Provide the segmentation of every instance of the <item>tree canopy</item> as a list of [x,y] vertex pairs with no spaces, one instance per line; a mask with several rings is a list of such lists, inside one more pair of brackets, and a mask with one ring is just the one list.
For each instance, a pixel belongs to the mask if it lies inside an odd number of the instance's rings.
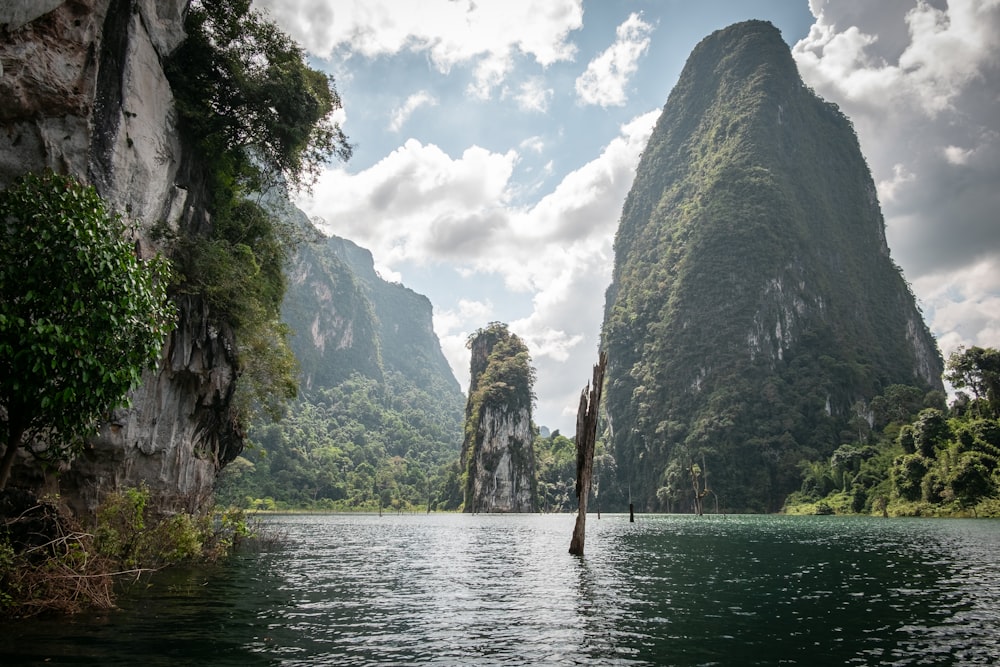
[[973,346],[968,348],[960,348],[949,357],[946,378],[956,389],[970,389],[981,417],[984,413],[994,418],[1000,418],[1000,351],[993,349]]
[[167,68],[177,107],[187,131],[200,143],[205,158],[213,162],[214,173],[248,180],[250,190],[261,191],[280,177],[292,185],[310,184],[327,158],[348,159],[352,150],[333,114],[342,107],[332,77],[307,66],[302,48],[263,15],[250,8],[250,0],[196,0],[190,5],[185,24],[187,38],[172,56]]
[[[801,462],[802,486],[786,500],[786,511],[797,513],[883,513],[893,515],[949,516],[971,514],[981,516],[1000,516],[1000,420],[987,414],[988,403],[985,397],[970,403],[968,397],[958,396],[949,409],[939,391],[926,392],[922,401],[911,400],[920,390],[895,384],[871,402],[874,428],[864,433],[857,443],[841,445],[828,460],[809,460]],[[998,353],[994,349],[972,348],[956,352],[949,359],[946,375],[968,374],[964,381],[978,386],[986,382],[968,368],[972,360],[996,358]],[[883,414],[892,416],[880,421],[876,406],[895,406]]]
[[203,296],[217,319],[230,324],[235,333],[240,376],[234,407],[235,418],[246,425],[258,411],[276,417],[296,394],[296,363],[288,345],[289,329],[280,321],[280,307],[286,287],[284,269],[297,233],[260,202],[274,200],[273,190],[285,195],[287,186],[311,185],[327,158],[348,159],[352,150],[333,115],[342,106],[331,77],[308,66],[302,48],[263,14],[251,9],[249,0],[193,0],[185,20],[186,38],[166,64],[182,131],[195,152],[198,175],[204,179],[205,205],[212,222],[202,227],[195,225],[173,239],[171,256],[178,270],[178,290]]
[[[25,446],[37,456],[56,461],[70,456],[85,435],[92,433],[103,413],[118,404],[140,379],[143,369],[154,365],[173,322],[173,310],[166,298],[165,262],[158,257],[144,261],[137,257],[128,226],[120,217],[109,212],[95,190],[72,179],[49,172],[42,175],[27,174],[0,194],[0,412],[5,449],[0,470],[0,489],[6,484],[17,448]],[[42,435],[46,441],[37,452],[30,447]]]

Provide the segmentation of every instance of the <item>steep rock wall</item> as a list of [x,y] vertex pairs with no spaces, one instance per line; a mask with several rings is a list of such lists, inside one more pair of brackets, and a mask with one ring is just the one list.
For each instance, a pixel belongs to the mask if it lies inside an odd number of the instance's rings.
[[[183,39],[183,13],[188,0],[15,0],[0,6],[0,187],[24,172],[49,168],[90,182],[113,208],[138,223],[141,233],[137,241],[144,254],[156,250],[147,231],[163,221],[175,229],[199,227],[207,223],[177,130],[172,95],[161,63]],[[200,507],[209,498],[216,473],[242,448],[242,437],[228,410],[238,374],[230,329],[216,323],[200,298],[186,297],[178,299],[178,326],[164,348],[158,370],[145,374],[143,384],[131,394],[131,407],[115,410],[81,457],[59,476],[57,489],[78,511],[92,509],[106,490],[146,483],[163,510]],[[16,469],[22,483],[38,486],[44,482]]]
[[346,379],[354,372],[382,381],[384,377],[376,316],[372,306],[349,268],[318,241],[314,244],[303,244],[296,253],[289,274],[289,288],[282,306],[282,316],[300,339],[293,344],[300,363],[302,388],[306,391],[321,387],[329,387]]
[[517,336],[509,332],[506,327],[495,323],[485,330],[481,330],[471,338],[470,384],[462,458],[466,473],[464,512],[537,512],[537,483],[534,458],[531,410],[532,396],[532,376],[527,349]]
[[468,487],[471,504],[467,500],[466,511],[477,512],[535,512],[533,455],[531,447],[532,437],[530,425],[530,417],[526,408],[511,410],[489,406],[483,410],[478,428],[478,437],[469,471]]

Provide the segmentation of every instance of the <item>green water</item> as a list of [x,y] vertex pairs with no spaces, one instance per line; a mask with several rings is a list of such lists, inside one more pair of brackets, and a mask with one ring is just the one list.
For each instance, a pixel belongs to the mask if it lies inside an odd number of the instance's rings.
[[85,618],[36,620],[6,626],[0,645],[0,664],[93,665],[600,665],[967,665],[1000,663],[1000,521],[760,516],[638,516],[635,524],[622,515],[589,516],[585,558],[567,554],[574,518],[568,515],[418,515],[356,516],[334,515],[274,517],[288,535],[288,545],[278,552],[242,557],[221,567],[164,572],[121,601],[121,610]]

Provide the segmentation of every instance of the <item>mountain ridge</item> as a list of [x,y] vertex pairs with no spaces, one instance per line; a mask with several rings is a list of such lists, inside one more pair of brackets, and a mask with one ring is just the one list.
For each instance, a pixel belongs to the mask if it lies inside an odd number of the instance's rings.
[[[300,394],[280,423],[256,425],[249,437],[260,449],[224,471],[220,498],[235,503],[268,498],[284,507],[310,507],[340,509],[413,506],[427,502],[452,509],[461,503],[455,467],[461,445],[464,397],[433,330],[431,301],[403,284],[384,281],[375,270],[371,252],[347,239],[320,234],[301,210],[276,203],[275,208],[298,237],[304,238],[291,260],[282,314],[292,333],[288,342],[301,366]],[[432,490],[439,490],[440,497],[430,498]]]

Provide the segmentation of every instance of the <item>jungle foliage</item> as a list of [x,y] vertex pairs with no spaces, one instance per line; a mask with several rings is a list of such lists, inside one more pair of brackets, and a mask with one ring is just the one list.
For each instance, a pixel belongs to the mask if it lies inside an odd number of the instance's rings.
[[192,188],[203,194],[203,204],[210,217],[181,231],[160,229],[163,240],[168,241],[177,276],[176,291],[203,295],[218,320],[233,329],[241,375],[235,407],[238,419],[246,424],[258,411],[275,418],[296,394],[296,363],[288,345],[288,330],[279,317],[285,288],[284,266],[294,248],[295,235],[259,203],[261,194],[311,184],[328,158],[349,159],[352,149],[333,116],[341,104],[331,77],[307,66],[302,48],[249,4],[251,0],[197,0],[189,6],[185,21],[186,38],[166,64],[183,135],[196,154],[191,170]]
[[175,313],[166,297],[167,265],[161,256],[140,260],[133,239],[134,232],[123,219],[107,210],[97,191],[69,177],[48,173],[26,175],[0,193],[0,440],[5,446],[0,471],[0,490],[5,486],[18,448],[24,448],[44,464],[68,460],[83,446],[84,438],[95,434],[100,419],[125,400],[127,392],[138,383],[144,370],[155,366]]
[[618,465],[618,489],[631,488],[640,509],[691,511],[691,468],[704,466],[705,481],[728,511],[774,511],[800,483],[799,460],[829,456],[854,434],[855,403],[870,401],[894,384],[920,385],[923,390],[940,389],[941,359],[908,287],[888,253],[875,188],[849,119],[802,84],[781,33],[769,24],[753,20],[717,32],[703,40],[691,54],[642,155],[616,236],[613,281],[607,292],[602,342],[609,355],[606,395],[608,437]]
[[209,161],[210,190],[222,194],[237,181],[244,191],[263,192],[278,184],[307,185],[314,180],[326,159],[348,160],[352,149],[332,114],[342,106],[332,78],[307,66],[303,49],[256,9],[251,9],[251,0],[195,0],[189,6],[185,21],[186,38],[167,63],[167,72],[186,134],[199,146],[202,159]]
[[484,406],[507,407],[513,410],[531,407],[535,398],[533,387],[536,375],[527,346],[517,335],[510,332],[506,324],[494,322],[470,335],[466,345],[472,353],[470,397],[468,411],[470,415],[477,414]]
[[256,426],[251,433],[253,448],[224,471],[218,498],[224,502],[257,509],[376,510],[380,508],[408,510],[420,507],[444,508],[447,484],[457,449],[455,415],[442,414],[432,397],[393,374],[384,382],[356,374],[334,386],[312,391],[295,403],[281,422]]
[[[290,285],[283,304],[283,316],[295,331],[289,342],[302,364],[302,392],[280,423],[255,422],[250,434],[251,450],[224,470],[218,500],[246,507],[273,509],[360,510],[433,508],[454,509],[462,502],[457,465],[463,397],[432,331],[430,301],[401,285],[385,282],[374,271],[370,253],[336,236],[300,246],[291,269],[298,278]],[[303,228],[309,222],[301,219],[295,224]]]
[[[1000,426],[995,403],[985,392],[971,396],[961,392],[949,408],[938,391],[925,395],[919,388],[894,385],[870,404],[871,429],[861,428],[853,442],[839,446],[829,458],[801,462],[803,481],[801,488],[787,499],[785,510],[790,513],[883,514],[897,516],[1000,516]],[[1000,366],[990,362],[1000,358],[996,350],[973,347],[956,351],[948,360],[948,378],[964,377],[965,386],[986,387],[1000,382]]]
[[[539,435],[535,437],[533,446],[536,464],[538,507],[540,512],[575,512],[578,507],[575,488],[577,459],[575,439],[564,436],[557,430],[547,435]],[[588,512],[621,511],[620,507],[609,505],[605,498],[609,497],[613,500],[622,495],[616,487],[617,473],[614,459],[603,440],[598,439],[595,450],[594,468]]]

